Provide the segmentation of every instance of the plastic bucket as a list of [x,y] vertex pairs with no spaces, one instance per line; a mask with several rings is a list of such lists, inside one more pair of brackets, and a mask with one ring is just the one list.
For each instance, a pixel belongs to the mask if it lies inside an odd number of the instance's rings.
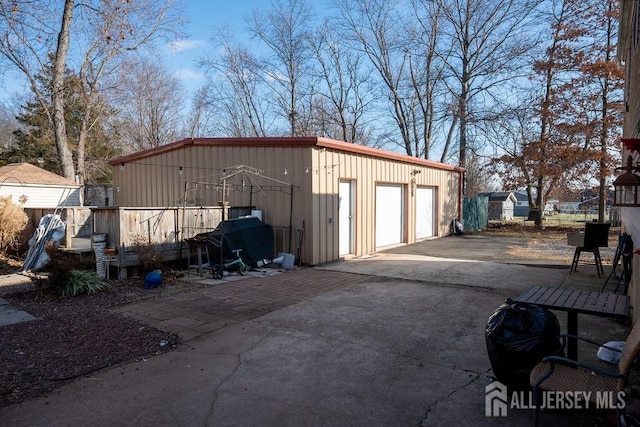
[[291,254],[283,254],[283,257],[282,268],[286,269],[290,269],[294,267],[295,257]]
[[251,216],[254,217],[255,217],[262,221],[263,219],[263,214],[262,210],[251,210]]

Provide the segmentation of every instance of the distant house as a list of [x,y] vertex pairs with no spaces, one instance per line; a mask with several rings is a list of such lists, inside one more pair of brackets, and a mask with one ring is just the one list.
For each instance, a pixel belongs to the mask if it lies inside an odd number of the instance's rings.
[[559,202],[558,205],[558,211],[561,213],[571,213],[569,214],[579,213],[581,210],[579,201],[567,201],[563,202]]
[[514,217],[528,217],[529,213],[529,203],[527,193],[519,191],[514,191],[513,194],[516,199],[514,210]]
[[0,167],[0,196],[11,197],[13,203],[18,204],[25,208],[55,208],[59,206],[82,206],[81,187],[78,183],[28,163],[15,163]]
[[558,199],[551,199],[547,201],[546,201],[544,210],[543,215],[553,215],[557,212],[559,211],[559,203],[560,203]]
[[477,196],[487,196],[489,200],[488,213],[488,220],[513,220],[514,216],[515,206],[517,200],[513,192],[489,192],[487,193],[481,193]]

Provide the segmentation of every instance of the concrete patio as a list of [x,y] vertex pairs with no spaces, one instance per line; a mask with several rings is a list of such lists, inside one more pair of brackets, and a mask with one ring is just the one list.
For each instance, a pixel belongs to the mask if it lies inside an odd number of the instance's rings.
[[[185,343],[172,352],[122,365],[87,376],[44,397],[0,410],[2,422],[14,426],[85,425],[207,425],[218,426],[251,425],[286,426],[396,425],[450,426],[467,425],[531,425],[532,410],[510,410],[506,417],[485,417],[485,387],[492,382],[484,330],[488,316],[508,297],[515,297],[532,285],[584,286],[598,291],[605,278],[597,278],[594,267],[585,266],[569,277],[567,268],[551,268],[384,252],[360,259],[278,273],[269,268],[241,280],[215,280],[193,277],[193,291],[170,293],[160,298],[122,307],[117,311],[154,327],[179,334]],[[592,316],[580,316],[580,334],[600,341],[623,340],[629,330],[626,324]],[[543,413],[541,425],[587,425],[597,414],[587,412]],[[483,258],[490,249],[497,261],[504,257],[502,244],[496,239],[492,248],[482,247]],[[595,350],[580,347],[580,357],[595,362]],[[567,318],[557,313],[563,328]]]

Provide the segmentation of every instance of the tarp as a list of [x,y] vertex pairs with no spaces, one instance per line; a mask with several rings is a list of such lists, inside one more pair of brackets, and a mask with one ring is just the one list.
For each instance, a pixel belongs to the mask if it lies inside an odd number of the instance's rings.
[[58,214],[48,214],[42,217],[37,228],[29,241],[29,249],[22,267],[19,271],[37,271],[44,267],[50,259],[44,248],[49,241],[58,246],[60,240],[64,237],[66,227],[65,223]]
[[463,207],[464,231],[479,231],[487,228],[488,224],[488,202],[489,198],[486,196],[479,196],[471,198],[464,198]]
[[254,217],[234,219],[223,221],[211,232],[199,234],[195,239],[202,240],[204,236],[209,244],[209,250],[212,257],[211,261],[214,263],[220,263],[220,248],[222,251],[222,258],[227,261],[234,258],[233,250],[242,249],[240,255],[244,263],[250,265],[255,263],[260,260],[273,258],[274,239],[272,227],[264,223],[259,219]]

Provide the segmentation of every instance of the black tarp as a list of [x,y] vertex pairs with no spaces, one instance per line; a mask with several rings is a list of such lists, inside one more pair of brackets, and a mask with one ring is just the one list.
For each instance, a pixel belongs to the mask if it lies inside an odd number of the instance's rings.
[[240,255],[244,263],[250,265],[255,263],[259,260],[273,258],[273,251],[274,243],[272,227],[264,223],[260,219],[253,217],[248,217],[222,221],[214,231],[197,235],[195,238],[199,240],[207,240],[209,246],[208,249],[212,264],[219,264],[223,261],[229,260],[235,258],[233,251],[237,249],[242,249]]

